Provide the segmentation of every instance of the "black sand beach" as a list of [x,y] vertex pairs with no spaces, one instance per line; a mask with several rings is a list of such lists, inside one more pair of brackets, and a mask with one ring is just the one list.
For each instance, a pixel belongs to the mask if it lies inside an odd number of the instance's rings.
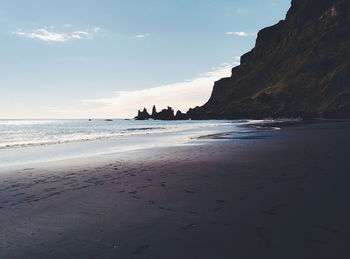
[[89,161],[85,164],[37,166],[14,172],[4,172],[0,174],[0,258],[219,258],[278,258],[289,259],[350,258],[350,212],[349,199],[350,167],[349,163],[350,121],[329,123],[319,122],[282,127],[282,131],[267,131],[258,137],[241,139],[231,139],[230,135],[209,140],[203,145],[155,149],[135,152],[107,161]]

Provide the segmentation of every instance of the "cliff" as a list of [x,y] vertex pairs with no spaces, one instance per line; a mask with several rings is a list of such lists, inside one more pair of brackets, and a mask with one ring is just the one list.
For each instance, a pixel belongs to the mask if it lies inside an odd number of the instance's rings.
[[350,0],[293,0],[292,5],[287,14],[286,19],[273,26],[261,30],[258,34],[255,47],[249,52],[241,57],[241,65],[232,69],[232,77],[224,78],[216,82],[209,101],[201,107],[190,109],[187,114],[191,119],[230,119],[278,117],[313,117],[350,118]]

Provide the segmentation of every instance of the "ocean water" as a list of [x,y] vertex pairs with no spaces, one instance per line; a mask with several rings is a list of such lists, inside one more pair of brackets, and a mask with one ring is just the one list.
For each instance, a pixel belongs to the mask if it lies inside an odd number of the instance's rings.
[[197,137],[222,132],[239,130],[243,125],[251,123],[247,121],[157,121],[151,120],[145,121],[125,120],[117,119],[111,121],[99,120],[0,120],[0,169],[10,167],[23,166],[34,163],[45,162],[75,158],[104,155],[128,151],[155,147],[181,145],[188,143]]

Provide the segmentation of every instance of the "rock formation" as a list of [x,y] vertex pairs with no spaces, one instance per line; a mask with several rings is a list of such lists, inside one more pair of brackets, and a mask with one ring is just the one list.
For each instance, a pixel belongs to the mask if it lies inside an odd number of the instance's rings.
[[146,108],[144,108],[143,111],[140,111],[139,109],[138,114],[135,118],[137,120],[147,120],[151,118],[151,115],[148,113]]
[[179,110],[176,112],[175,119],[176,120],[188,120],[189,118],[189,116],[187,114],[183,113]]
[[210,99],[205,105],[189,110],[187,114],[193,119],[229,119],[252,118],[281,117],[313,117],[350,118],[350,0],[293,0],[292,5],[287,14],[286,19],[273,26],[261,30],[258,34],[256,45],[251,51],[241,57],[241,65],[232,69],[232,77],[224,78],[216,82]]
[[153,105],[151,117],[154,118],[157,116],[157,112],[156,107],[157,106]]
[[156,108],[157,107],[153,106],[151,115],[150,116],[145,107],[142,113],[139,109],[138,114],[139,115],[134,118],[137,120],[146,120],[150,119],[159,120],[187,120],[189,119],[188,116],[180,111],[177,111],[176,115],[174,114],[174,110],[170,107],[168,105],[167,109],[163,109],[162,111],[158,112],[157,113]]

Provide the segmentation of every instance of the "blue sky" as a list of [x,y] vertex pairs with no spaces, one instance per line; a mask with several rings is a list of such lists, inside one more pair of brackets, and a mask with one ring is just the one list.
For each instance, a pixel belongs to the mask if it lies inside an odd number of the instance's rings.
[[138,108],[149,107],[154,103],[161,108],[167,104],[185,110],[192,106],[203,104],[208,98],[214,81],[224,76],[229,76],[230,67],[237,65],[239,56],[248,51],[254,46],[257,30],[273,24],[284,18],[290,4],[290,0],[100,0],[33,0],[29,1],[17,0],[3,0],[0,9],[0,31],[1,41],[0,64],[0,118],[52,118],[129,117],[135,114]]

